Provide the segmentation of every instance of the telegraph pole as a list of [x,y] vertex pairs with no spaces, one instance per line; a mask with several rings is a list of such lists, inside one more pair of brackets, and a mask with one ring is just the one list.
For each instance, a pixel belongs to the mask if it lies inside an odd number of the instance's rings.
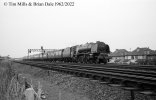
[[44,50],[42,45],[41,48],[42,57],[43,59]]

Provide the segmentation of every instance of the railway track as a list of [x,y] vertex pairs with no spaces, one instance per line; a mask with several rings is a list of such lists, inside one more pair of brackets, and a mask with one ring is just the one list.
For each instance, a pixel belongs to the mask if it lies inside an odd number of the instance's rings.
[[46,69],[50,70],[54,70],[63,72],[75,75],[80,77],[84,77],[90,79],[98,81],[102,84],[107,84],[111,86],[117,86],[127,90],[134,91],[134,90],[144,94],[151,95],[156,95],[156,66],[152,66],[148,65],[144,66],[138,65],[116,65],[110,64],[106,65],[98,64],[85,64],[67,63],[56,63],[42,62],[24,61],[14,61],[17,63],[25,64],[29,65]]

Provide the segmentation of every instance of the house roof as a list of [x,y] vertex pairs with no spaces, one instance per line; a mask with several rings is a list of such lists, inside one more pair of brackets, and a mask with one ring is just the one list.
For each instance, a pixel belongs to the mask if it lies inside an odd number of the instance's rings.
[[130,55],[147,55],[154,54],[154,50],[152,50],[148,48],[141,48],[137,47],[136,49],[129,53],[127,54]]
[[115,49],[117,50],[113,52],[109,55],[112,57],[124,56],[128,54],[129,52],[127,50],[123,49]]

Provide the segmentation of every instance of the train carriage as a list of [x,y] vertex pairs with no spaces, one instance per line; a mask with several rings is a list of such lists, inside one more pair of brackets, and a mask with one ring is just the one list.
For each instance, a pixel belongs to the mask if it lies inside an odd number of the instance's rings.
[[62,53],[63,49],[59,49],[61,50],[49,51],[46,53],[47,59],[47,60],[52,61],[61,61],[62,57]]
[[64,49],[62,53],[62,58],[64,62],[70,62],[71,60],[71,47],[68,47]]

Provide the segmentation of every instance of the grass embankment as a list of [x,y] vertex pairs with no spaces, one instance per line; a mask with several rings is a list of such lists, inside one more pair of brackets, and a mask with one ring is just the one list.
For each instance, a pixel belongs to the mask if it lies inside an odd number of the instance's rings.
[[11,82],[12,76],[13,78],[15,74],[11,67],[11,63],[7,61],[1,61],[0,64],[0,100],[7,100],[9,90],[8,92],[8,88],[9,88]]

